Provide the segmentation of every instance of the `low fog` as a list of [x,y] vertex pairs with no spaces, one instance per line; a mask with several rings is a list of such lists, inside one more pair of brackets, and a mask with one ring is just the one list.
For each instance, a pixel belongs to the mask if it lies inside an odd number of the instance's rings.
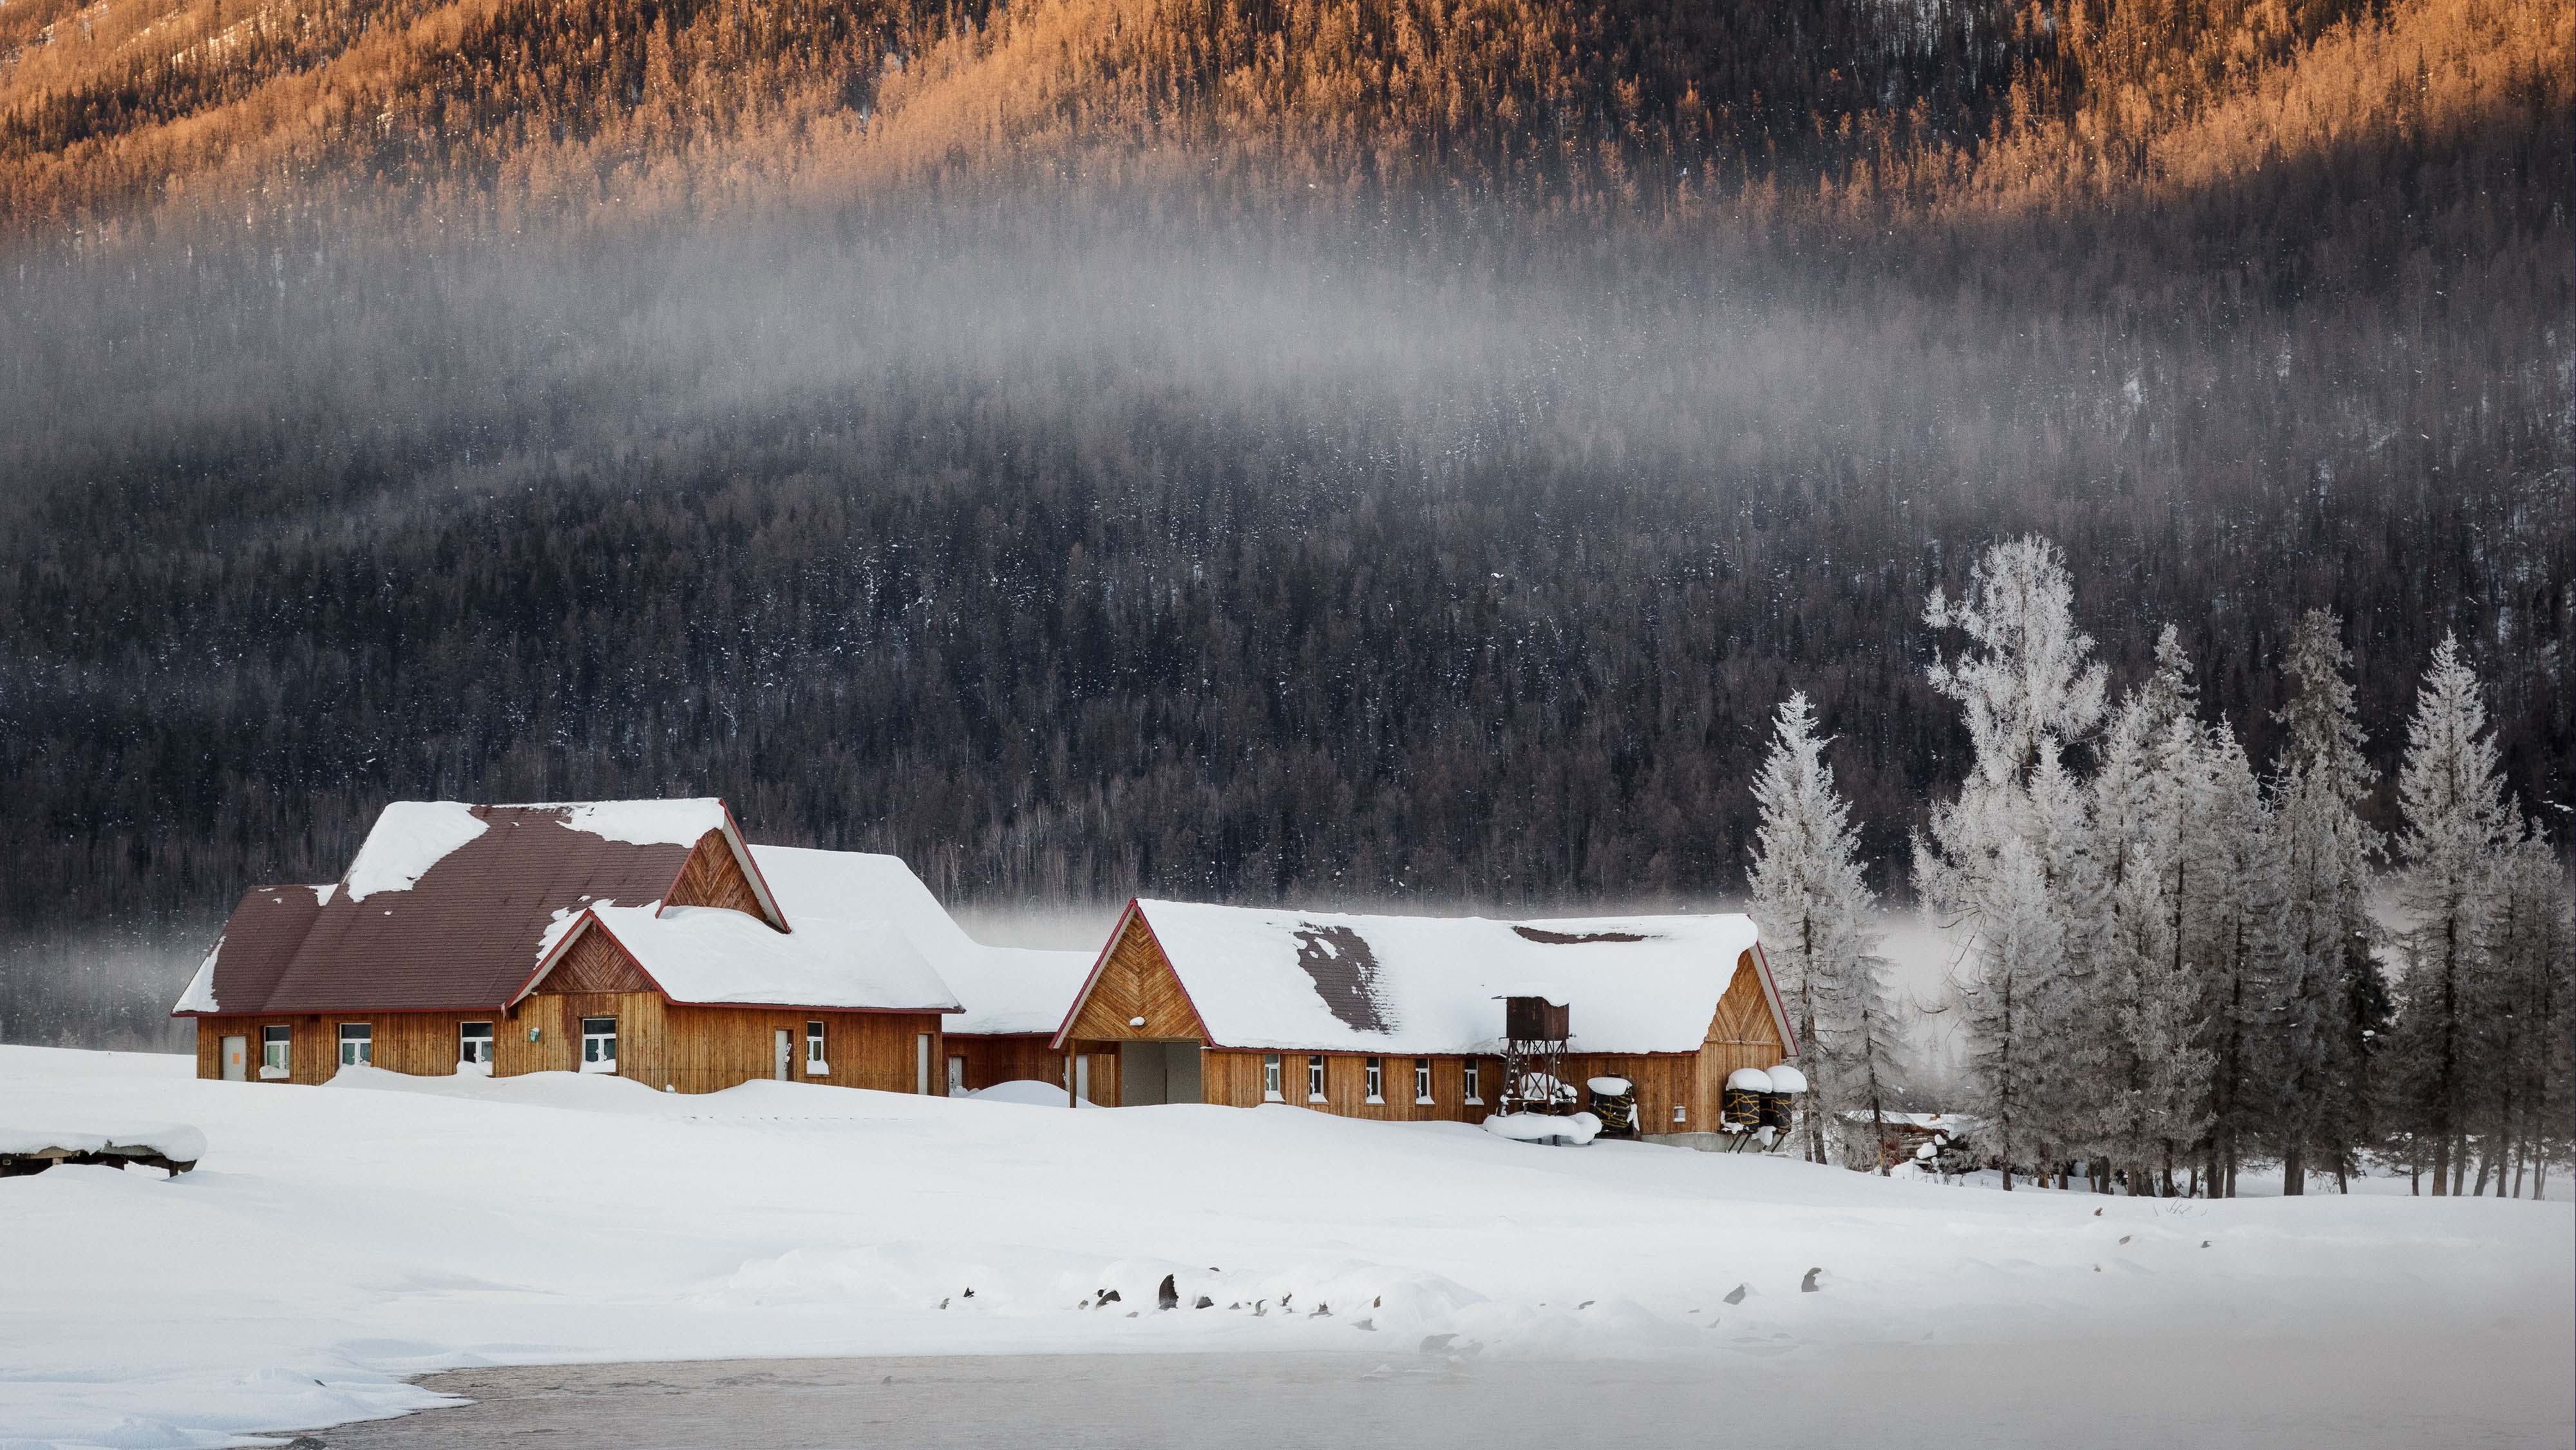
[[[2457,627],[2488,657],[2509,773],[2535,799],[2566,793],[2568,537],[2563,387],[2545,319],[2471,276],[2436,324],[2400,289],[2179,304],[2175,276],[2118,281],[2046,251],[2005,267],[1893,235],[1877,243],[1333,222],[1215,223],[1116,207],[928,204],[851,219],[422,241],[298,224],[21,245],[0,268],[0,733],[15,811],[0,826],[0,1038],[178,1046],[161,1012],[246,885],[336,878],[383,801],[722,793],[757,839],[899,853],[991,940],[1084,939],[1129,893],[1403,911],[1456,901],[1520,915],[1724,900],[1744,890],[1754,766],[1771,711],[1791,688],[1814,696],[1880,892],[1904,916],[1906,836],[1962,766],[1954,714],[1925,688],[1922,600],[1990,539],[2034,529],[2060,541],[2114,680],[2134,679],[2167,621],[2200,661],[2204,706],[2269,755],[2280,641],[2300,608],[2330,604],[2350,620],[2363,715],[2384,765],[2430,641]],[[1928,999],[1941,952],[1897,926],[1901,986]]]

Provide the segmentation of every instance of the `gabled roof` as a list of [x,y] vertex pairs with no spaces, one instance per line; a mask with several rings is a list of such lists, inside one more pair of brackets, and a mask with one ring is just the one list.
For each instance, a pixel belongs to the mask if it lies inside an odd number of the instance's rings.
[[1053,1034],[1092,964],[1095,953],[991,946],[972,940],[903,861],[891,855],[758,845],[751,848],[763,871],[800,928],[817,919],[890,923],[922,954],[961,1004],[943,1026],[956,1034]]
[[[1217,1047],[1439,1055],[1492,1051],[1504,1030],[1504,996],[1538,996],[1569,1007],[1572,1051],[1592,1053],[1688,1053],[1700,1050],[1741,959],[1750,950],[1783,1044],[1792,1041],[1758,953],[1753,921],[1742,915],[1679,915],[1504,921],[1480,918],[1357,915],[1137,899],[1120,922],[1120,933],[1134,920],[1150,932]],[[1110,957],[1105,949],[1074,1010]]]
[[604,930],[670,1001],[686,1004],[759,1006],[868,1011],[953,1012],[959,1005],[930,964],[891,923],[803,918],[784,937],[746,914],[726,908],[692,907],[598,906],[571,918],[528,981],[532,990],[586,929]]
[[396,802],[381,813],[341,881],[325,887],[263,888],[247,893],[174,1014],[474,1010],[503,1006],[523,986],[559,920],[592,904],[656,904],[668,898],[697,840],[716,830],[737,857],[763,909],[782,927],[786,921],[722,800],[469,805],[453,802]]

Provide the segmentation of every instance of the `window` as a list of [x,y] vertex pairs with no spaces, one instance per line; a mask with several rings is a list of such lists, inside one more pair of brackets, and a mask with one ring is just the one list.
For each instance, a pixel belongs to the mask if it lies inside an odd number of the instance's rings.
[[1265,1101],[1277,1102],[1282,1100],[1282,1058],[1280,1054],[1265,1054],[1263,1069],[1263,1094]]
[[1686,1106],[1677,1103],[1674,1107],[1672,1121],[1676,1124],[1687,1124]]
[[1427,1058],[1416,1058],[1414,1071],[1415,1097],[1416,1104],[1429,1104],[1433,1102],[1431,1060]]
[[589,1073],[615,1073],[617,1066],[617,1023],[614,1017],[582,1018],[582,1052],[579,1071]]
[[371,1025],[366,1023],[342,1023],[339,1030],[340,1065],[372,1065],[371,1038]]
[[805,1026],[805,1074],[809,1076],[824,1076],[830,1073],[826,1051],[825,1023],[820,1020],[809,1020]]
[[292,1028],[288,1025],[269,1025],[262,1028],[261,1077],[266,1078],[283,1078],[289,1075]]
[[1470,1058],[1464,1065],[1464,1101],[1468,1104],[1480,1105],[1482,1101],[1480,1091],[1480,1063]]
[[491,1022],[466,1022],[460,1024],[459,1051],[458,1060],[460,1064],[488,1070],[493,1062],[494,1028]]
[[1308,1102],[1322,1102],[1326,1100],[1325,1087],[1325,1059],[1320,1056],[1309,1056],[1307,1060]]
[[932,1036],[927,1033],[916,1034],[916,1093],[920,1095],[931,1095],[932,1055]]
[[1366,1100],[1371,1103],[1383,1103],[1383,1058],[1371,1056],[1365,1060],[1365,1072]]

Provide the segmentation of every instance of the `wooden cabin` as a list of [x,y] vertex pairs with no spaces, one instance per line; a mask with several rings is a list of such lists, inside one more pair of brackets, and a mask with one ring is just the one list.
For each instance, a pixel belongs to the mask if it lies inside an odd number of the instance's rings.
[[1370,1119],[1479,1121],[1500,1104],[1506,998],[1537,999],[1564,1009],[1567,1034],[1560,1081],[1619,1076],[1634,1084],[1642,1135],[1669,1139],[1716,1131],[1724,1080],[1739,1067],[1767,1068],[1796,1056],[1797,1047],[1749,917],[1682,915],[1535,921],[1351,915],[1137,900],[1127,907],[1051,1041],[1075,1094],[1108,1105],[1196,1102],[1251,1107],[1274,1102]]
[[173,1013],[197,1019],[199,1077],[316,1084],[352,1064],[422,1075],[558,1071],[612,1074],[676,1092],[708,1092],[763,1078],[924,1093],[945,1091],[941,1016],[961,1006],[904,933],[880,921],[784,907],[723,801],[705,799],[523,805],[399,802],[384,809],[344,876],[334,884],[256,887],[243,897]]
[[944,1018],[942,1070],[946,1092],[966,1093],[1013,1081],[1062,1082],[1063,1060],[1050,1043],[1097,953],[993,946],[972,940],[901,858],[880,854],[757,845],[751,850],[761,872],[794,916],[845,916],[885,922],[898,929],[929,962],[962,1006]]

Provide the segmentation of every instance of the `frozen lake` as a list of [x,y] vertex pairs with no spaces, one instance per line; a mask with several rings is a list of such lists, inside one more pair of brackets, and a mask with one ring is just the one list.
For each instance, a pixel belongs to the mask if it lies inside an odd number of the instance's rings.
[[563,1450],[760,1444],[765,1450],[882,1445],[988,1450],[1310,1444],[1327,1435],[1435,1450],[1527,1445],[1664,1448],[1674,1443],[1881,1444],[1982,1450],[2033,1444],[2389,1447],[2569,1445],[2576,1435],[2567,1326],[2509,1326],[2455,1340],[2349,1336],[2273,1344],[2257,1356],[2221,1342],[2128,1340],[1857,1347],[1740,1357],[1725,1365],[1608,1361],[1482,1363],[1418,1355],[1086,1355],[736,1361],[476,1369],[432,1376],[424,1385],[477,1403],[315,1432],[332,1450],[400,1450],[540,1443]]

